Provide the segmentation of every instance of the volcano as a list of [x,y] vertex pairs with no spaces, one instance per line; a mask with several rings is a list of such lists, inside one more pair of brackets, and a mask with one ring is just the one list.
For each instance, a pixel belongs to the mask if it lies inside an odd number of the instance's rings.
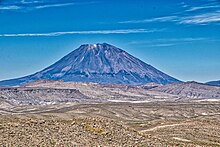
[[180,81],[158,70],[152,66],[143,62],[125,51],[121,49],[106,43],[101,44],[86,44],[82,45],[77,49],[73,51],[64,57],[54,64],[48,67],[41,71],[31,75],[20,78],[10,80],[2,81],[1,80],[0,85],[5,86],[9,86],[22,85],[31,82],[39,80],[58,80],[78,82],[93,82],[105,84],[123,84],[138,85],[145,84],[151,82],[162,84],[175,83]]

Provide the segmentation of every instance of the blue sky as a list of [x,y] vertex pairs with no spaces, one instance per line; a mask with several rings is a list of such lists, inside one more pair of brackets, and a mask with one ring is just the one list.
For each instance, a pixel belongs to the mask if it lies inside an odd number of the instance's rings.
[[85,43],[110,43],[123,49],[147,63],[172,76],[184,81],[195,80],[201,82],[220,79],[220,0],[171,0],[167,1],[163,0],[137,0],[139,1],[130,0],[67,0],[0,0],[0,80],[9,79],[23,76],[34,73],[48,66],[76,48]]

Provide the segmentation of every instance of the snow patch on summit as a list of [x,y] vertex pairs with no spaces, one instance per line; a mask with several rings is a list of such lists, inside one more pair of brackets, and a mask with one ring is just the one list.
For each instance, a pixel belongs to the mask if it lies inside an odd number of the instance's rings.
[[88,49],[93,49],[97,48],[97,44],[89,44]]

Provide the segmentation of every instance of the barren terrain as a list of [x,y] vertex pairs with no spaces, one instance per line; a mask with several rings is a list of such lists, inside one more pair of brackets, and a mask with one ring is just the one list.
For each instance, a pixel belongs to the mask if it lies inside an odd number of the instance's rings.
[[2,109],[2,114],[0,118],[0,139],[1,145],[12,146],[25,146],[29,145],[34,146],[38,145],[49,146],[105,146],[168,146],[166,145],[176,146],[181,145],[216,146],[220,146],[220,107],[219,109],[220,103],[205,102],[199,103],[141,103],[137,104],[131,103],[113,103],[91,104],[68,104],[45,106],[40,107],[36,106],[27,106],[11,108],[9,113],[7,109]]
[[[172,88],[172,92],[160,90],[168,87],[166,86],[153,84],[141,86],[115,85],[108,85],[92,83],[76,83],[57,81],[39,81],[20,87],[0,87],[0,145],[3,146],[220,146],[220,102],[218,97],[219,91],[219,87],[210,87],[207,85],[202,85],[193,83],[192,87],[183,88],[178,94],[172,93],[181,90],[177,87],[169,84],[168,88]],[[198,96],[183,95],[198,88],[197,85],[202,86],[202,92],[197,91],[196,94],[203,93]],[[206,90],[209,91],[206,96]]]

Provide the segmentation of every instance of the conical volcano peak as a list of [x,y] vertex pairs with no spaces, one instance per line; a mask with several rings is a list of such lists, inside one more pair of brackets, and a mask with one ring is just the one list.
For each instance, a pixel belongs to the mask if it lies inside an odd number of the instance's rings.
[[132,84],[136,85],[141,84],[145,84],[149,82],[153,82],[161,84],[166,84],[180,81],[160,71],[148,64],[147,64],[123,50],[119,48],[109,44],[105,43],[98,43],[96,44],[86,44],[82,45],[78,48],[73,51],[54,64],[35,74],[22,78],[5,81],[0,82],[0,85],[19,85],[27,83],[31,81],[42,80],[48,79],[51,80],[58,80],[80,82],[91,82],[113,84]]

